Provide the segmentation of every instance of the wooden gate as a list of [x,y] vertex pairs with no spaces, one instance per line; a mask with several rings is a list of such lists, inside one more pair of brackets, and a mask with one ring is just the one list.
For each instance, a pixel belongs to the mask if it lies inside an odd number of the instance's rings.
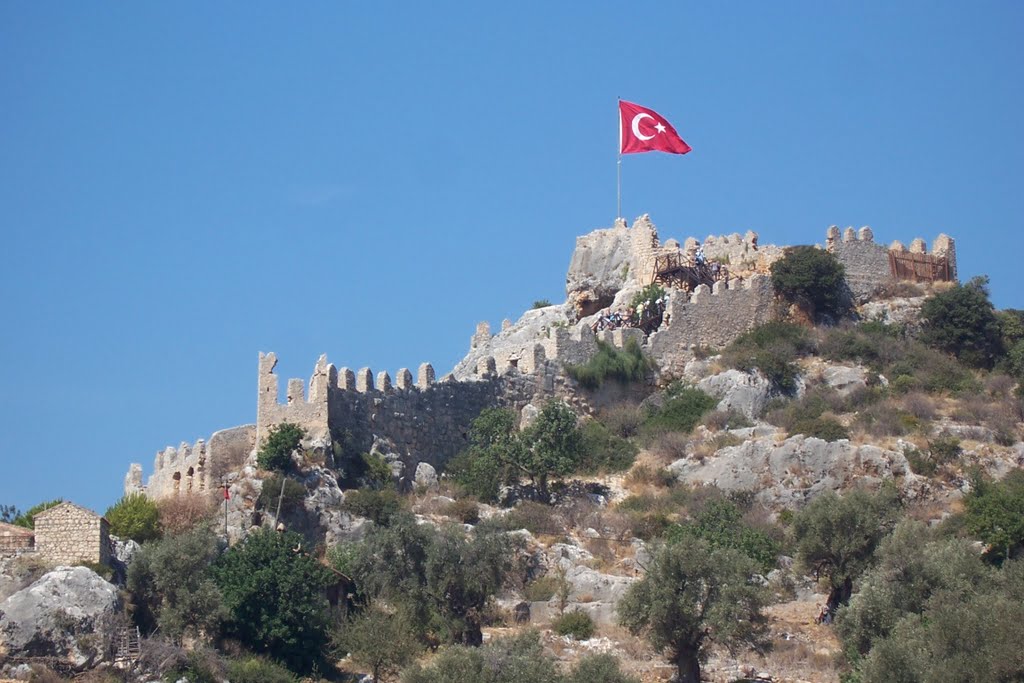
[[926,254],[890,251],[889,256],[890,271],[893,277],[899,280],[907,280],[918,282],[948,281],[952,279],[948,261],[946,257]]

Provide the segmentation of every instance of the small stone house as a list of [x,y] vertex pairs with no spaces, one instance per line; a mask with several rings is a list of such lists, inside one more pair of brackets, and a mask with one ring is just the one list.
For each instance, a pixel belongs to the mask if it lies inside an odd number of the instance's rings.
[[52,564],[73,564],[81,562],[108,564],[110,557],[109,523],[104,518],[88,509],[69,502],[64,502],[35,515],[34,519],[36,548],[39,558]]
[[33,549],[34,541],[34,533],[31,529],[0,522],[0,556],[5,556],[17,554],[19,552]]

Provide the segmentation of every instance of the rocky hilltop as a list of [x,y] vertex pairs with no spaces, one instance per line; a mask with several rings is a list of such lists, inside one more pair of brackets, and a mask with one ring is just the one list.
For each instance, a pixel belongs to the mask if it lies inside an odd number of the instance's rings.
[[[475,644],[474,624],[492,645],[531,626],[541,628],[539,658],[553,658],[565,672],[595,654],[615,653],[634,680],[654,681],[685,673],[620,615],[673,544],[744,552],[757,568],[751,580],[768,598],[759,618],[771,648],[718,640],[701,646],[704,680],[833,681],[855,669],[872,681],[870,647],[856,658],[829,623],[861,608],[856,596],[885,578],[868,572],[892,559],[877,543],[894,528],[914,530],[921,543],[955,537],[974,562],[999,551],[985,536],[967,536],[964,504],[1024,466],[1024,410],[1012,353],[973,365],[955,348],[941,348],[928,335],[927,302],[983,286],[958,284],[954,241],[940,234],[929,251],[922,240],[878,246],[869,228],[827,229],[823,246],[802,251],[761,244],[756,233],[662,241],[648,216],[579,237],[569,261],[565,302],[526,311],[494,332],[482,322],[471,337],[468,354],[440,378],[430,364],[391,373],[337,367],[321,356],[309,380],[288,379],[286,403],[279,403],[274,353],[259,354],[256,422],[158,452],[148,481],[137,463],[129,469],[124,490],[156,502],[163,524],[187,529],[208,520],[228,555],[269,529],[298,534],[294,552],[316,558],[346,580],[334,586],[333,608],[360,611],[355,597],[370,580],[352,557],[381,558],[392,539],[420,528],[471,539],[497,533],[509,546],[505,580],[484,597],[488,616],[475,613],[452,642]],[[58,591],[67,592],[76,618],[111,637],[125,629],[118,595],[85,567],[42,574],[22,557],[0,561],[0,653],[23,663],[44,652],[81,671],[110,659],[59,632],[63,612],[46,602]],[[863,564],[848,576],[808,559],[806,521],[816,508],[858,496],[866,508],[887,501]],[[773,265],[794,257],[823,255],[841,267],[842,314],[830,317],[787,298],[772,281]],[[524,457],[567,435],[572,462],[541,471]],[[1021,315],[1000,313],[1004,347],[1024,342]],[[267,458],[271,439],[292,428],[297,435],[274,466]],[[366,664],[354,654],[340,669],[367,673]],[[565,616],[590,625],[578,633],[565,626]],[[565,413],[571,417],[551,433],[543,430]],[[145,675],[166,673],[149,660]],[[845,534],[842,521],[830,533]]]

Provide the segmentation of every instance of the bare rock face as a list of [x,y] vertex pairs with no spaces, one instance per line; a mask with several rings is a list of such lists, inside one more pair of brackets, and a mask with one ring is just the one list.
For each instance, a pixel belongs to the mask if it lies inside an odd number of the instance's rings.
[[698,382],[697,387],[719,401],[717,409],[739,413],[750,419],[756,419],[763,411],[772,393],[771,383],[759,373],[748,373],[731,369],[705,378]]
[[434,467],[428,463],[424,462],[417,463],[414,478],[414,483],[417,489],[434,490],[438,487],[438,476]]
[[579,317],[585,317],[610,304],[628,278],[632,255],[631,234],[624,221],[618,221],[612,229],[598,230],[577,238],[566,278],[566,291],[569,302],[573,304]]
[[901,486],[910,493],[918,483],[918,478],[912,474],[903,454],[869,445],[857,446],[846,440],[830,442],[797,434],[779,443],[769,440],[749,440],[740,445],[721,449],[711,458],[705,460],[681,459],[671,464],[668,469],[680,480],[690,484],[713,484],[726,491],[756,491],[757,500],[772,508],[794,508],[826,491],[839,491],[854,485],[880,485],[884,480],[902,477]]
[[15,657],[57,657],[78,670],[89,668],[104,660],[120,609],[120,601],[117,588],[86,567],[59,567],[0,603],[0,655]]

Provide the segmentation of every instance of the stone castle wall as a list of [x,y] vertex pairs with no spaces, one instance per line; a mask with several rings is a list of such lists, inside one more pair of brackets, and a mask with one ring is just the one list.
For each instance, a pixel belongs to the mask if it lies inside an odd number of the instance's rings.
[[347,368],[337,369],[322,356],[317,363],[307,396],[301,380],[289,380],[287,404],[269,403],[264,387],[277,385],[273,354],[260,355],[260,398],[256,430],[264,438],[273,426],[285,422],[297,423],[314,440],[333,439],[355,452],[368,452],[378,439],[393,446],[407,466],[413,467],[420,461],[439,466],[465,448],[471,423],[484,408],[499,405],[518,409],[540,396],[551,395],[555,392],[556,366],[546,363],[543,348],[538,346],[522,366],[506,365],[499,375],[494,359],[489,357],[482,363],[479,375],[470,380],[458,381],[450,377],[438,383],[432,365],[422,363],[415,377],[409,369],[400,369],[394,378],[385,370],[375,374],[367,367],[355,372]]
[[[874,242],[872,228],[865,226],[856,231],[850,226],[840,233],[838,226],[830,226],[826,234],[826,249],[835,255],[845,268],[847,282],[856,301],[863,302],[869,299],[885,285],[894,282],[889,261],[889,252],[924,254],[928,253],[925,241],[919,237],[912,240],[909,249],[897,240],[887,247]],[[952,238],[941,233],[933,242],[931,255],[945,257],[949,265],[952,280],[957,281],[955,242]]]
[[774,297],[770,278],[757,274],[746,281],[716,282],[713,288],[700,284],[689,297],[682,291],[674,290],[668,305],[666,323],[648,338],[646,350],[659,365],[663,373],[676,376],[680,374],[686,362],[692,358],[692,348],[699,346],[723,348],[740,335],[756,326],[770,321],[774,313]]
[[65,502],[36,515],[34,520],[35,542],[38,555],[43,561],[53,564],[74,564],[80,562],[108,564],[110,555],[109,525],[106,520],[91,511],[71,503]]
[[144,492],[153,499],[182,494],[206,494],[218,488],[228,473],[240,469],[256,445],[256,425],[246,425],[216,432],[207,441],[200,439],[194,444],[183,443],[176,448],[169,446],[155,455],[153,472],[144,485],[141,465],[133,463],[125,479],[124,493]]

